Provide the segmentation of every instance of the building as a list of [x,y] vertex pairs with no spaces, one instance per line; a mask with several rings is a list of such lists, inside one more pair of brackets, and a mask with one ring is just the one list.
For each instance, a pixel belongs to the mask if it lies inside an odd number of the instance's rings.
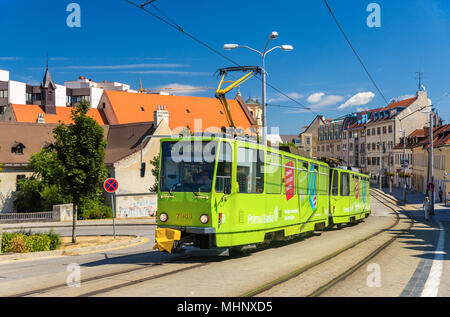
[[16,81],[10,80],[10,72],[5,70],[0,70],[0,122],[5,121],[14,121],[15,119],[13,110],[10,105],[32,105],[42,107],[45,114],[55,114],[55,107],[72,107],[77,105],[83,100],[87,101],[93,109],[97,108],[104,90],[114,90],[132,92],[137,92],[130,89],[130,85],[114,82],[106,82],[96,83],[89,79],[82,77],[75,81],[66,81],[63,86],[56,84],[53,80],[47,65],[41,84],[36,86]]
[[255,120],[258,132],[259,135],[262,136],[262,129],[263,125],[262,118],[262,105],[257,98],[255,102],[250,96],[245,103],[250,113],[254,119]]
[[318,158],[326,158],[324,157],[339,159],[343,160],[343,147],[342,143],[344,120],[345,122],[346,117],[342,117],[335,119],[324,119],[319,123],[318,128],[317,155]]
[[[133,93],[118,91],[105,91],[101,98],[99,107],[103,112],[109,124],[113,125],[152,121],[155,110],[161,110],[160,114],[170,114],[169,126],[173,133],[179,133],[186,128],[195,133],[202,132],[221,133],[225,129],[229,129],[231,125],[226,116],[222,105],[219,100],[215,98],[184,96],[138,93]],[[252,136],[256,134],[257,125],[254,119],[244,101],[239,96],[234,100],[228,100],[231,115],[237,129],[247,135]]]
[[323,116],[318,115],[312,121],[309,126],[303,128],[303,130],[300,134],[301,142],[301,147],[303,151],[307,153],[310,158],[316,159],[321,157],[321,152],[319,146],[319,128],[323,123],[325,119]]

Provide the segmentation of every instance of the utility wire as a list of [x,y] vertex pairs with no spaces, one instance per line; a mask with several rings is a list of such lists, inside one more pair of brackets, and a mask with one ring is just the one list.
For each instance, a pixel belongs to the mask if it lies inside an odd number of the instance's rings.
[[323,1],[334,20],[344,37],[347,42],[355,55],[363,68],[377,90],[384,100],[387,105],[389,105],[389,103],[382,92],[381,91],[373,78],[364,64],[362,60],[357,52],[352,45],[346,34],[340,25],[337,19],[332,10],[328,4],[326,0],[323,0]]
[[[228,61],[237,66],[241,66],[241,65],[225,55],[194,36],[186,31],[172,19],[169,17],[152,2],[148,3],[164,16],[166,19],[163,18],[146,9],[145,7],[128,0],[123,0],[128,3],[142,10],[151,15],[162,22],[168,25],[176,30],[181,32],[193,40],[197,42]],[[308,107],[304,105],[296,100],[292,98],[271,84],[266,81],[266,85],[270,87],[274,90],[288,99],[302,107],[303,109],[307,110],[316,115],[320,115],[313,111]],[[263,80],[259,76],[255,76],[256,79]]]

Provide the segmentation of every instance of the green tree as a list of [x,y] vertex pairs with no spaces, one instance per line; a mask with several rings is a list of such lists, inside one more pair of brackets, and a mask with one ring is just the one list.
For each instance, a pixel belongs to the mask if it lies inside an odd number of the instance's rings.
[[82,202],[88,199],[101,196],[101,186],[107,175],[106,167],[104,163],[106,143],[103,128],[93,119],[86,115],[89,110],[89,106],[87,102],[83,101],[73,110],[71,115],[74,125],[65,125],[61,124],[54,129],[56,158],[61,168],[61,187],[65,194],[71,197],[74,207],[72,238],[72,242],[76,244],[76,228],[77,212],[78,208]]
[[20,212],[35,212],[52,210],[53,205],[66,203],[70,203],[70,197],[64,194],[61,186],[62,168],[56,158],[56,151],[51,148],[46,148],[31,156],[30,161],[30,168],[33,172],[33,176],[22,179],[18,182],[19,191],[14,200],[14,209]]
[[151,191],[149,192],[156,193],[158,190],[158,186],[159,182],[158,177],[159,179],[159,170],[160,154],[159,154],[156,156],[151,160],[150,159],[150,163],[153,167],[152,171],[151,171],[153,176],[155,177],[155,182],[153,186],[149,189]]

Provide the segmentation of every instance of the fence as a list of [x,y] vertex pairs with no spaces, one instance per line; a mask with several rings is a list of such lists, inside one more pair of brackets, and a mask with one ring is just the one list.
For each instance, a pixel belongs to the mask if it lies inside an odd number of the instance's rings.
[[73,216],[73,204],[64,204],[60,205],[53,205],[53,211],[43,212],[21,213],[0,213],[0,223],[9,223],[32,222],[58,222],[71,221]]
[[26,222],[35,222],[40,221],[38,222],[47,221],[53,221],[53,212],[51,211],[49,212],[45,212],[23,213],[9,213],[1,214],[0,212],[0,223]]

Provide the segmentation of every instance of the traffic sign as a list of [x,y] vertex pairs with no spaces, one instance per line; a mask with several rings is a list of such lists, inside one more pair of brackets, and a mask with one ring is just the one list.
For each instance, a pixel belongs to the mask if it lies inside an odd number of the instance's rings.
[[108,178],[104,183],[103,186],[106,192],[107,191],[109,193],[113,193],[117,191],[118,187],[119,187],[118,182],[116,179],[112,178]]

